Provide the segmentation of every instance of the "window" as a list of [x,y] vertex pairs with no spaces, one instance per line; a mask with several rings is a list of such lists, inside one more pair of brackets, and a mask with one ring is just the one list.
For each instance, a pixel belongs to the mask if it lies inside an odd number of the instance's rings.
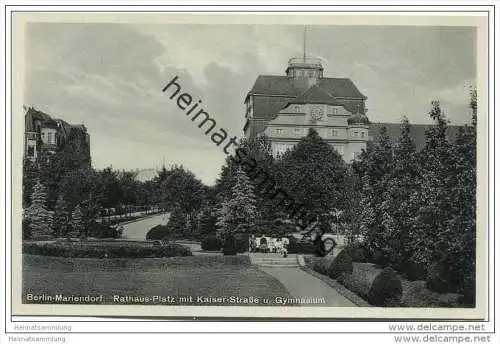
[[53,133],[47,133],[47,142],[48,144],[52,144],[53,142],[52,143],[53,137]]
[[314,72],[313,71],[309,71],[308,74],[309,78],[313,78],[314,76]]
[[300,111],[301,110],[299,105],[295,105],[294,108],[294,112],[299,113]]
[[295,128],[294,131],[294,133],[300,135],[302,132],[301,128]]
[[283,130],[279,128],[277,128],[276,127],[275,132],[277,135],[281,135],[283,132]]
[[328,108],[328,116],[333,116],[338,114],[338,109],[334,107],[330,106]]
[[354,131],[353,133],[353,137],[358,137],[358,131]]
[[34,152],[34,146],[28,146],[27,152],[27,156],[30,157],[34,157],[35,153],[34,155],[35,150]]
[[364,138],[365,136],[365,132],[363,132],[365,131],[361,132],[361,138]]
[[336,136],[335,137],[339,135],[338,129],[332,129],[331,132],[332,136]]

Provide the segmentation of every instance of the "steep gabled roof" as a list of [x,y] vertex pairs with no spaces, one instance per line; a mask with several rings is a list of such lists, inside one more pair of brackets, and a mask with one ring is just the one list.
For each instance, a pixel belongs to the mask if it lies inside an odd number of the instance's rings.
[[35,125],[35,121],[40,121],[45,126],[57,126],[57,122],[48,115],[40,111],[33,108],[34,107],[29,107],[25,114],[25,131],[28,132],[35,132],[36,130]]
[[289,102],[291,104],[325,104],[341,106],[342,105],[340,102],[336,101],[334,97],[328,92],[318,85],[313,85],[308,89],[296,98]]
[[[297,97],[302,93],[302,88],[294,87],[293,78],[285,76],[263,75],[259,75],[248,94],[254,94]],[[366,99],[366,96],[363,95],[349,78],[319,78],[318,85],[333,96],[343,98]]]

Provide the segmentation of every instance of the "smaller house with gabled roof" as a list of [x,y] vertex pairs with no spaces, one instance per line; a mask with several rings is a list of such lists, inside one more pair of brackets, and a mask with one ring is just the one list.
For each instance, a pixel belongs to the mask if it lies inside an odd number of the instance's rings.
[[55,119],[47,114],[32,107],[24,107],[25,113],[24,153],[24,157],[35,162],[40,155],[49,156],[57,152],[58,147],[69,141],[77,141],[73,143],[85,148],[81,151],[85,152],[85,160],[90,161],[90,137],[84,125],[72,125],[60,119]]

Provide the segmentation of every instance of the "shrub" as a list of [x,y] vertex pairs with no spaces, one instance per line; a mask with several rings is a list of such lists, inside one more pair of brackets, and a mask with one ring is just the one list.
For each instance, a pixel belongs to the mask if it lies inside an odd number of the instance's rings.
[[369,257],[373,256],[372,255],[369,250],[364,244],[360,243],[355,243],[357,244],[352,244],[346,247],[345,249],[346,251],[352,259],[353,262],[367,262],[369,261]]
[[91,237],[100,238],[116,238],[118,237],[118,233],[116,229],[108,225],[107,225],[93,221],[92,221],[90,225],[90,235]]
[[55,242],[39,244],[34,242],[23,242],[23,254],[80,258],[153,258],[183,256],[191,256],[192,254],[189,248],[178,244],[146,245],[141,243],[119,242],[97,242],[75,241],[59,241]]
[[242,233],[238,234],[235,234],[235,241],[236,249],[238,253],[243,253],[248,251],[249,249],[249,235],[247,234]]
[[312,242],[304,241],[299,241],[295,238],[291,236],[290,236],[286,238],[290,239],[289,240],[289,244],[287,248],[288,252],[288,253],[309,254],[314,254],[316,249],[315,248],[314,244]]
[[317,258],[313,266],[314,270],[322,274],[334,279],[343,279],[345,274],[351,274],[353,270],[353,266],[352,259],[349,255],[345,249],[338,249],[334,248],[331,255],[321,258]]
[[237,253],[236,239],[234,235],[232,234],[226,234],[224,239],[223,248],[223,254],[226,255],[236,255]]
[[209,251],[219,251],[222,247],[222,242],[219,238],[214,235],[210,236],[209,236],[202,240],[201,245],[202,250]]
[[353,270],[352,274],[346,275],[342,282],[347,288],[355,292],[371,304],[377,306],[392,306],[398,304],[402,294],[402,282],[393,269],[389,268],[381,269],[369,263],[353,263]]
[[412,281],[402,280],[403,284],[402,295],[400,305],[404,307],[444,307],[448,308],[457,307],[463,307],[460,301],[461,301],[462,295],[449,293],[445,294],[440,294],[429,290],[426,286],[426,281]]
[[28,220],[23,219],[22,222],[22,238],[23,240],[27,240],[31,238],[31,230],[30,225]]
[[167,226],[163,225],[157,225],[149,230],[146,236],[147,241],[148,240],[161,240],[169,235],[169,230]]

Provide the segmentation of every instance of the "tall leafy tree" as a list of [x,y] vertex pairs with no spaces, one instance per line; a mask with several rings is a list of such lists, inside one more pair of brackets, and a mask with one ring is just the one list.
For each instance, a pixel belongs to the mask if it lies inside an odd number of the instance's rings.
[[69,212],[67,203],[61,195],[60,195],[57,200],[54,211],[54,228],[57,236],[60,237],[64,236],[67,234],[70,222],[71,213]]
[[277,170],[279,178],[279,186],[285,190],[294,199],[302,205],[303,212],[308,214],[309,219],[319,217],[329,213],[336,208],[341,209],[345,206],[344,192],[346,167],[341,155],[329,144],[321,138],[315,130],[310,129],[308,135],[301,139],[298,144],[284,154],[277,162]]
[[233,233],[237,230],[244,228],[246,231],[253,224],[256,213],[255,197],[253,187],[244,171],[240,167],[236,169],[236,183],[232,189],[231,197],[222,204],[219,214],[217,225],[220,228],[223,235],[227,233]]
[[24,158],[23,161],[23,208],[27,208],[31,203],[31,195],[36,184],[40,177],[40,175],[36,164],[29,159]]
[[477,93],[475,89],[471,90],[470,106],[472,113],[472,121],[471,125],[466,125],[460,128],[456,138],[455,151],[455,157],[457,173],[457,182],[454,188],[450,190],[453,195],[453,200],[456,210],[448,226],[450,230],[454,230],[454,239],[451,251],[456,253],[450,260],[450,274],[453,278],[451,282],[459,285],[460,289],[472,303],[475,299],[476,237],[476,176],[477,170],[476,166],[477,132]]
[[413,219],[417,210],[410,200],[420,192],[420,170],[416,156],[416,147],[410,135],[411,127],[406,116],[401,123],[401,133],[397,144],[394,149],[394,156],[390,178],[387,184],[387,198],[385,202],[386,206],[382,215],[382,221],[388,241],[391,263],[402,270],[409,269],[405,267],[411,257],[412,251],[412,242],[414,241],[413,224]]
[[382,127],[376,142],[372,146],[364,161],[362,181],[363,185],[363,196],[361,202],[362,206],[361,219],[361,228],[366,241],[369,247],[374,250],[388,250],[388,242],[384,225],[384,216],[390,209],[388,190],[389,181],[392,174],[393,162],[393,148],[385,127]]
[[31,196],[31,204],[24,212],[24,218],[27,222],[31,230],[31,237],[33,238],[51,236],[53,235],[53,213],[46,208],[46,202],[47,194],[45,186],[38,181],[34,188],[34,190]]
[[190,214],[200,209],[203,203],[206,190],[206,188],[203,184],[191,171],[187,170],[182,166],[173,166],[160,184],[161,192],[161,200],[165,209],[173,209],[177,207],[185,214]]
[[435,123],[426,131],[426,141],[420,155],[420,164],[422,173],[421,184],[421,191],[418,198],[414,198],[418,209],[414,224],[415,231],[414,250],[411,258],[414,263],[425,266],[428,273],[428,286],[437,291],[443,291],[447,286],[451,286],[453,260],[457,258],[458,251],[463,250],[458,243],[457,230],[461,231],[457,225],[455,214],[459,212],[460,205],[456,203],[454,190],[457,186],[459,177],[456,150],[449,141],[447,135],[448,121],[440,106],[439,101],[434,101],[429,115]]
[[85,221],[83,212],[81,207],[79,203],[73,210],[71,215],[70,230],[67,235],[70,237],[78,238],[84,234],[86,228],[85,225]]

